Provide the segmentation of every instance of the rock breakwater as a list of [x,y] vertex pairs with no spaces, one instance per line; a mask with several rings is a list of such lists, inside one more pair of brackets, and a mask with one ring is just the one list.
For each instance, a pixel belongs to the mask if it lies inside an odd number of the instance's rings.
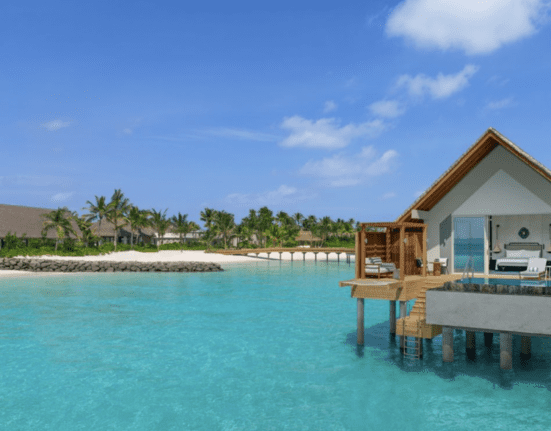
[[141,262],[131,261],[127,262],[105,261],[58,260],[23,258],[4,258],[0,260],[0,269],[39,272],[213,272],[224,271],[219,264],[210,262]]

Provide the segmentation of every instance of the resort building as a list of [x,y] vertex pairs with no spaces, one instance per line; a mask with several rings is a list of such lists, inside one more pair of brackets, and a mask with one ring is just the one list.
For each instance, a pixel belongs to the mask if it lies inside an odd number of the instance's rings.
[[[54,210],[52,209],[32,207],[14,205],[0,204],[0,249],[5,245],[4,237],[9,234],[15,235],[20,239],[24,234],[27,244],[29,239],[38,239],[42,238],[43,227],[45,219],[43,215]],[[54,228],[46,233],[46,238],[53,239],[57,239],[57,233]],[[72,222],[73,229],[79,234],[81,234],[75,222]],[[71,234],[70,237],[75,238]]]
[[[358,343],[363,344],[364,299],[390,300],[390,333],[400,335],[400,346],[404,354],[408,352],[408,337],[414,338],[413,355],[422,357],[423,340],[443,334],[443,361],[453,361],[453,330],[465,330],[467,348],[473,350],[476,344],[476,332],[483,332],[486,345],[491,347],[494,333],[499,333],[501,367],[507,369],[512,367],[512,335],[521,335],[521,353],[526,357],[530,355],[531,336],[551,336],[551,282],[549,278],[551,250],[551,171],[491,127],[393,223],[363,223],[361,232],[356,234],[356,270],[354,279],[341,282],[340,286],[351,286],[351,296],[358,299]],[[415,299],[415,303],[408,316],[406,303]],[[396,320],[396,301],[400,301],[399,316]]]

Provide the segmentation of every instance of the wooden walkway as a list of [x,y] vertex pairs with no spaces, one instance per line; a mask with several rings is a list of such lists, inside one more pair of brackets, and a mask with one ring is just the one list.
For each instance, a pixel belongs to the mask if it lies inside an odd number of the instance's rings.
[[338,262],[341,254],[346,254],[346,261],[350,263],[350,257],[355,255],[355,250],[351,248],[337,247],[330,247],[320,248],[314,247],[310,248],[298,247],[293,248],[277,247],[271,247],[269,248],[238,249],[214,250],[210,252],[226,255],[242,255],[246,256],[252,254],[259,256],[259,254],[267,254],[269,259],[272,252],[273,253],[279,253],[279,259],[281,260],[283,253],[291,253],[291,260],[293,260],[295,253],[303,253],[303,260],[305,260],[306,253],[314,253],[316,262],[318,253],[325,253],[327,261],[329,257],[329,254],[333,253],[337,255]]

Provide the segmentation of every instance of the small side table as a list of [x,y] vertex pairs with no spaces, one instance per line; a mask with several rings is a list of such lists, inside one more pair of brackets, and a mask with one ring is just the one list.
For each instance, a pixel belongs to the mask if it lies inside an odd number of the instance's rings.
[[433,275],[436,276],[440,276],[441,274],[441,263],[435,261],[433,264]]
[[551,266],[546,266],[546,277],[545,277],[547,280],[551,278]]

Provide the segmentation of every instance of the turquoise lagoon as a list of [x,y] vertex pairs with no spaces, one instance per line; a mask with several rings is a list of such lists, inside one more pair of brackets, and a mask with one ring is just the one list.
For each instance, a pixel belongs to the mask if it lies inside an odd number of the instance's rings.
[[523,364],[519,359],[520,340],[514,337],[514,370],[505,372],[499,369],[499,337],[495,337],[492,351],[488,353],[479,337],[476,360],[466,359],[463,333],[455,336],[455,363],[441,363],[441,336],[425,345],[425,358],[421,361],[403,359],[395,342],[389,338],[388,301],[366,301],[366,345],[362,348],[356,347],[356,304],[347,288],[338,288],[338,281],[353,277],[353,266],[341,263],[271,262],[242,265],[225,265],[227,272],[198,274],[171,273],[68,275],[0,280],[0,404],[0,429],[13,430],[466,430],[496,429],[513,430],[551,430],[551,345],[548,339],[533,339],[531,360]]

